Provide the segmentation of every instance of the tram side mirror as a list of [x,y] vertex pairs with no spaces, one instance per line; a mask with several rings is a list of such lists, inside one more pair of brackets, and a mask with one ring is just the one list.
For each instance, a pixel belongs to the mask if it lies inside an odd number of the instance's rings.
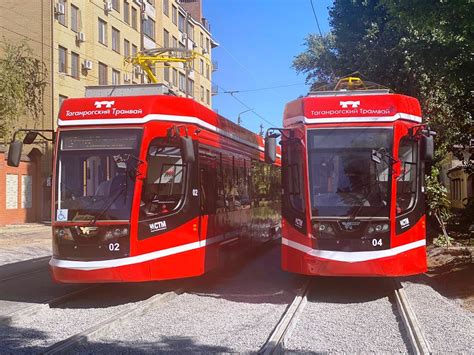
[[35,140],[38,135],[38,132],[32,131],[31,131],[26,134],[24,140],[23,138],[23,143],[26,144],[32,144]]
[[276,160],[276,137],[272,136],[267,136],[265,139],[265,161],[268,163],[274,164]]
[[184,164],[185,163],[191,163],[195,162],[195,156],[193,142],[191,138],[189,137],[180,137],[181,143],[181,151]]
[[381,163],[382,159],[382,155],[378,150],[372,149],[371,156],[371,160],[376,163],[379,164]]
[[9,146],[7,162],[7,166],[18,167],[20,162],[22,150],[23,142],[16,140],[12,142],[11,142]]
[[434,139],[432,135],[427,136],[423,135],[422,136],[422,160],[429,163],[434,161]]

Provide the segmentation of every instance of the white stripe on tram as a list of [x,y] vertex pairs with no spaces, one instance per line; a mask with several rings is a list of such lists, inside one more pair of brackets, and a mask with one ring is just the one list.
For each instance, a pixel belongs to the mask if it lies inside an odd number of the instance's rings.
[[83,261],[63,260],[52,257],[49,263],[50,266],[61,268],[78,270],[87,271],[110,268],[136,264],[161,258],[201,248],[207,245],[211,245],[224,239],[222,235],[215,237],[209,239],[186,244],[174,247],[145,254],[125,258],[96,261]]
[[419,116],[413,115],[405,113],[398,113],[392,116],[384,116],[362,117],[332,117],[312,118],[308,118],[301,115],[288,118],[284,119],[284,126],[286,127],[293,124],[298,123],[312,124],[323,123],[334,123],[357,122],[391,122],[395,121],[399,119],[404,119],[414,121],[420,123],[423,119]]
[[416,241],[408,244],[403,245],[393,248],[384,250],[372,251],[347,252],[339,251],[318,250],[284,238],[282,238],[282,244],[312,256],[324,259],[351,263],[372,260],[392,256],[426,245],[425,239]]

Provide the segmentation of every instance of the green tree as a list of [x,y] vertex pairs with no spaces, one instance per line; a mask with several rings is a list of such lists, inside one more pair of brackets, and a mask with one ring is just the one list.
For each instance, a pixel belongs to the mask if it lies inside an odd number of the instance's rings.
[[21,117],[26,117],[32,121],[33,125],[37,123],[43,114],[44,94],[47,83],[46,80],[47,72],[45,64],[40,60],[34,57],[32,50],[25,41],[15,44],[4,39],[0,44],[1,48],[0,65],[0,137],[6,142],[10,139],[13,132],[18,129],[20,124],[24,125],[26,123],[20,120]]

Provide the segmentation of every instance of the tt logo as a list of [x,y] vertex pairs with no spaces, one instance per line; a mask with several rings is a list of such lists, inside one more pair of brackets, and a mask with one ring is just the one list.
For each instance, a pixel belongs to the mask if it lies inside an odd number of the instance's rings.
[[353,108],[357,108],[360,104],[360,101],[340,101],[340,106],[343,108],[348,108],[349,106]]
[[360,222],[341,222],[341,223],[343,226],[345,230],[352,231],[354,227],[356,227],[360,225]]
[[111,108],[115,103],[115,101],[95,101],[94,106],[99,109],[103,107],[101,106],[105,106],[105,108]]
[[93,232],[96,231],[97,228],[91,227],[79,227],[80,230],[83,235],[89,235]]

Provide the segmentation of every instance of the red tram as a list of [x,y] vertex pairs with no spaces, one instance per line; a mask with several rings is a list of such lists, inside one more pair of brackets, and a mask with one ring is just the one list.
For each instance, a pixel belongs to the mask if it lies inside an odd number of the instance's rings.
[[53,256],[50,263],[54,280],[67,283],[139,281],[158,280],[198,276],[217,266],[233,253],[279,237],[280,205],[280,167],[264,163],[262,138],[222,117],[191,99],[162,95],[141,96],[91,97],[65,100],[59,114],[53,181],[55,188],[53,195]]
[[[423,125],[419,102],[414,98],[389,92],[383,89],[365,90],[362,82],[355,78],[347,78],[344,90],[315,92],[287,104],[284,113],[284,129],[274,129],[281,131],[282,157],[282,181],[284,193],[282,200],[282,268],[287,271],[309,275],[344,276],[396,276],[423,273],[427,268],[425,241],[426,233],[425,218],[424,177],[425,161],[431,161],[433,153],[433,133]],[[267,160],[273,161],[276,135],[269,131],[267,135]],[[358,90],[350,90],[351,84],[357,83]]]

